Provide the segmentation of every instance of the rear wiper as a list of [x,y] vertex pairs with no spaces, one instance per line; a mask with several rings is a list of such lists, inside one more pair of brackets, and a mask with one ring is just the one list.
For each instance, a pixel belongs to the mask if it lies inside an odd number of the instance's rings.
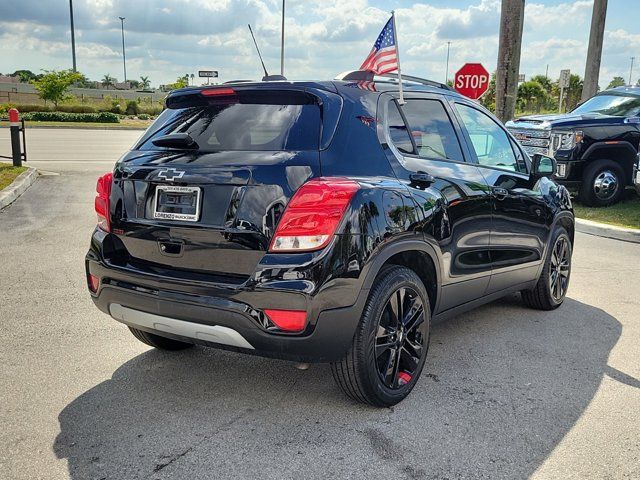
[[164,147],[175,148],[194,149],[198,149],[199,147],[196,141],[187,133],[171,133],[156,138],[151,141],[155,146]]

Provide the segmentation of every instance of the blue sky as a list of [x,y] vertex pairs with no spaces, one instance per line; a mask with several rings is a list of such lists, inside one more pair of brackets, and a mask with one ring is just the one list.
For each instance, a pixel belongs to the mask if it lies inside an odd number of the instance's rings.
[[[153,85],[173,82],[177,76],[207,67],[220,70],[223,80],[261,77],[261,69],[245,24],[251,22],[268,66],[275,74],[279,69],[280,0],[74,0],[78,69],[94,80],[108,73],[122,80],[122,60],[119,16],[126,16],[127,70],[129,79],[148,74]],[[464,62],[481,62],[492,72],[496,67],[500,10],[500,0],[420,1],[340,0],[287,0],[285,75],[294,79],[332,78],[338,72],[357,68],[366,56],[392,10],[396,9],[402,68],[406,73],[441,80],[445,77],[446,42],[451,41],[450,77]],[[34,70],[71,68],[68,0],[21,0],[0,2],[0,72],[6,73],[21,68]],[[546,71],[555,79],[563,67],[583,76],[593,0],[526,0],[525,19],[521,71],[529,77]],[[631,55],[637,58],[633,82],[640,78],[640,0],[609,0],[600,83],[603,88],[614,75],[628,77]]]

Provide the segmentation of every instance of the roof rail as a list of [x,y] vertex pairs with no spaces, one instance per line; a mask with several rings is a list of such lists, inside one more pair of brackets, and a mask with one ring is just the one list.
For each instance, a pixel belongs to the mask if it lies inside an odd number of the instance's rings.
[[[336,76],[335,80],[354,81],[368,81],[375,82],[375,77],[383,77],[398,80],[398,76],[396,73],[376,74],[373,72],[365,70],[356,70],[344,72]],[[453,91],[451,87],[446,84],[418,77],[407,75],[402,75],[403,81],[408,81],[418,83],[420,84]]]

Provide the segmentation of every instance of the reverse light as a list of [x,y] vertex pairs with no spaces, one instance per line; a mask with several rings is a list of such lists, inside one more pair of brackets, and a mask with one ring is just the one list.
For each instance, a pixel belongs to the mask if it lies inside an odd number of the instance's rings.
[[294,310],[285,310],[265,309],[264,312],[280,330],[291,332],[299,332],[305,329],[306,323],[306,318],[307,316],[306,311]]
[[323,248],[329,243],[337,228],[353,196],[359,188],[357,183],[349,179],[325,177],[311,180],[300,187],[290,200],[279,222],[271,243],[269,250],[273,252],[296,252],[317,250]]
[[98,178],[96,189],[97,194],[95,198],[94,205],[97,216],[97,226],[106,232],[110,232],[110,220],[109,216],[110,206],[109,201],[113,179],[113,174],[109,172]]

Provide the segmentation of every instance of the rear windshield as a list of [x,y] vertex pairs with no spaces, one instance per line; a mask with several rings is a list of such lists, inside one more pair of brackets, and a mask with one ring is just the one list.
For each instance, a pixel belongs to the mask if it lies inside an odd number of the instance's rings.
[[161,136],[173,133],[188,133],[196,143],[199,150],[209,152],[234,150],[257,151],[292,151],[315,150],[319,149],[320,125],[320,107],[316,104],[296,104],[235,103],[231,104],[217,104],[173,110],[167,108],[148,132],[154,131],[145,136],[138,148],[144,150],[153,150],[172,149],[167,147],[159,147],[153,144],[153,140]]

